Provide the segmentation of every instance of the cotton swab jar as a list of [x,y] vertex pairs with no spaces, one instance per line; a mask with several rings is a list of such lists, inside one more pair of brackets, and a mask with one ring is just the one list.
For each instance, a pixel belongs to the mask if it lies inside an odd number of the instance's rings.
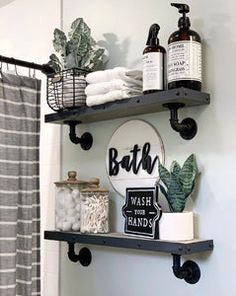
[[68,180],[55,182],[56,188],[56,192],[55,215],[55,226],[56,230],[63,231],[80,231],[80,218],[81,208],[80,191],[84,188],[88,186],[88,181],[77,180],[76,175],[78,174],[74,171],[68,171]]
[[109,192],[107,189],[99,187],[99,179],[94,178],[90,180],[89,188],[83,189],[81,191],[81,225],[80,229],[82,233],[109,233]]

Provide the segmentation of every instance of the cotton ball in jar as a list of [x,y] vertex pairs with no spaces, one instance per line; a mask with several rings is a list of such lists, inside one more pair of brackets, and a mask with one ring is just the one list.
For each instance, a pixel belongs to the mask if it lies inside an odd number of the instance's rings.
[[66,215],[65,210],[63,209],[58,209],[56,212],[56,216],[60,218],[64,218]]
[[75,208],[68,208],[67,211],[67,215],[72,217],[76,216],[77,212]]
[[56,229],[61,230],[63,230],[63,224],[61,220],[60,220],[56,222]]
[[75,206],[75,204],[71,195],[72,194],[66,194],[64,198],[64,205],[67,209],[70,208],[74,208]]
[[80,223],[76,222],[78,223],[74,223],[72,226],[72,230],[75,231],[79,231],[80,229]]
[[79,202],[76,206],[76,210],[79,214],[80,212],[81,206]]
[[59,208],[63,207],[64,205],[64,190],[62,189],[60,189],[57,194],[56,207]]
[[67,186],[63,188],[65,196],[66,195],[71,194],[71,191],[70,187]]
[[73,189],[72,193],[71,194],[73,198],[75,201],[79,198],[80,194],[80,193],[78,189]]
[[77,220],[76,217],[74,217],[70,216],[66,218],[66,221],[71,223],[72,224],[76,223]]
[[72,223],[70,222],[63,222],[62,230],[64,231],[68,231],[71,230]]

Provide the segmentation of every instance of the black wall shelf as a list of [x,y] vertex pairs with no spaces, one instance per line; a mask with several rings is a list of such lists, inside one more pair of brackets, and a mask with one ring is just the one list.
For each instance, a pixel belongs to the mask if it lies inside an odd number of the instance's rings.
[[113,102],[108,103],[92,107],[83,106],[76,109],[66,110],[58,111],[60,112],[45,115],[45,122],[49,123],[68,124],[70,128],[70,138],[73,143],[80,144],[83,149],[88,150],[92,145],[93,140],[91,135],[87,133],[81,136],[81,138],[77,137],[75,131],[76,124],[94,122],[130,116],[164,111],[168,109],[170,110],[170,123],[172,128],[179,133],[182,138],[186,140],[192,139],[197,134],[197,125],[194,119],[190,118],[186,118],[179,123],[178,112],[179,108],[194,106],[205,105],[210,103],[210,94],[181,87],[177,89],[162,91]]
[[100,121],[107,120],[129,116],[151,113],[159,112],[168,110],[167,107],[164,107],[164,104],[176,103],[183,103],[185,107],[197,106],[201,105],[205,105],[210,103],[210,95],[206,93],[201,92],[185,88],[179,88],[177,89],[157,92],[150,94],[135,97],[105,104],[92,107],[88,107],[84,106],[76,109],[59,111],[60,112],[45,115],[45,122],[52,123],[63,124],[69,121],[76,121],[82,123],[87,123]]
[[[198,266],[195,262],[188,260],[181,267],[180,262],[181,255],[188,255],[213,250],[213,240],[203,240],[181,241],[171,241],[153,240],[136,237],[132,237],[117,233],[101,234],[85,234],[69,232],[49,231],[45,231],[44,236],[45,239],[50,240],[63,241],[68,243],[69,247],[68,257],[74,261],[91,262],[91,254],[87,248],[81,249],[81,252],[87,254],[83,257],[74,253],[74,243],[97,245],[112,247],[134,249],[168,253],[173,256],[173,270],[175,275],[179,278],[183,278],[187,282],[193,284],[199,280],[200,276],[200,270]],[[192,276],[191,278],[188,271],[191,270]],[[88,263],[84,266],[90,265]]]
[[172,241],[152,240],[143,238],[127,236],[122,234],[117,233],[101,234],[85,234],[69,232],[51,231],[45,231],[44,238],[48,240],[52,240],[63,241],[72,243],[76,243],[98,245],[113,247],[124,248],[137,249],[151,251],[170,253],[181,255],[187,255],[207,251],[213,251],[213,240],[200,240],[184,241],[180,242]]

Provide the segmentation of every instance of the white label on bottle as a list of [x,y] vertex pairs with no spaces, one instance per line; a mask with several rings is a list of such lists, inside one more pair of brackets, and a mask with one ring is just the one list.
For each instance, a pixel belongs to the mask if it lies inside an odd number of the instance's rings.
[[202,66],[201,47],[201,43],[194,41],[178,41],[172,43],[168,45],[168,82],[180,80],[195,80],[201,82],[202,78]]
[[163,90],[164,86],[163,75],[164,68],[163,61],[163,53],[159,52],[151,52],[143,55],[143,91],[152,90]]

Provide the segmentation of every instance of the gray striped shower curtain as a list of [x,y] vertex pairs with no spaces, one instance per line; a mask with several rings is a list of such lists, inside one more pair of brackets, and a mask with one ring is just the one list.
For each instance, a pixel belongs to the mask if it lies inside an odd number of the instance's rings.
[[0,296],[23,296],[40,295],[40,212],[39,189],[39,143],[40,121],[40,92],[41,82],[36,79],[15,75],[1,73],[0,84]]

